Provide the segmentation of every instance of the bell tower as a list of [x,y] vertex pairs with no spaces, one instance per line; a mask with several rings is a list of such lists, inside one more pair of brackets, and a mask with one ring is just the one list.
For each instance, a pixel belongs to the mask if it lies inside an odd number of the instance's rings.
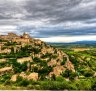
[[23,34],[24,39],[25,38],[30,38],[29,33],[28,35],[25,31]]

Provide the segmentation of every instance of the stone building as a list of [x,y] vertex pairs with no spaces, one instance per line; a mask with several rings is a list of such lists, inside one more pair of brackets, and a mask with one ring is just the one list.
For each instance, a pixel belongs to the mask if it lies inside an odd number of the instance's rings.
[[5,40],[7,40],[11,42],[12,40],[12,42],[23,43],[29,43],[31,38],[30,37],[27,33],[23,33],[23,35],[21,36],[19,36],[13,33],[8,33],[8,35],[0,35],[0,39]]

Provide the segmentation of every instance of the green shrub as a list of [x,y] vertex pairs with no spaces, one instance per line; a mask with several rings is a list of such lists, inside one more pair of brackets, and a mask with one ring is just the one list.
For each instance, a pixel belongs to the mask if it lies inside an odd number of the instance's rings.
[[92,86],[92,84],[90,80],[86,79],[87,80],[79,80],[75,82],[76,85],[79,90],[90,90]]
[[94,74],[95,73],[91,70],[87,70],[89,71],[85,71],[84,74],[85,77],[92,77]]
[[77,73],[71,71],[71,70],[67,70],[61,73],[63,74],[60,74],[64,77],[69,77],[72,81],[77,75]]
[[24,80],[20,81],[18,85],[21,86],[28,86],[30,82],[26,79],[22,79]]
[[41,88],[44,90],[62,90],[69,89],[68,85],[69,86],[68,84],[69,83],[65,81],[65,82],[52,81],[48,81],[41,83]]
[[67,59],[68,58],[63,58],[63,62],[62,60],[61,65],[64,65]]
[[18,76],[16,82],[15,81],[16,86],[25,86],[29,85],[30,81],[29,83],[29,80],[21,78],[23,77]]
[[64,77],[60,76],[58,76],[57,78],[56,76],[56,81],[60,81],[61,82],[65,80]]

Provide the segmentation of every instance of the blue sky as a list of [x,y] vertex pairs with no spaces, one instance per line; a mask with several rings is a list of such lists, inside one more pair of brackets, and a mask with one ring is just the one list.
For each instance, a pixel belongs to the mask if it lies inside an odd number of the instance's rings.
[[92,40],[92,41],[96,40],[96,0],[0,0],[0,34],[5,34],[9,32],[13,32],[19,34],[23,34],[21,33],[25,32],[29,33],[32,37],[41,39],[42,40],[48,42],[71,42],[88,40]]

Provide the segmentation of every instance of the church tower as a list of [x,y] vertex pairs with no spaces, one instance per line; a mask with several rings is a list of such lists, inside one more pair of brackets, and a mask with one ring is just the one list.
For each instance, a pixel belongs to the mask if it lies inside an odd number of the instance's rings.
[[25,31],[23,34],[24,39],[25,38],[30,38],[29,33],[28,35]]

